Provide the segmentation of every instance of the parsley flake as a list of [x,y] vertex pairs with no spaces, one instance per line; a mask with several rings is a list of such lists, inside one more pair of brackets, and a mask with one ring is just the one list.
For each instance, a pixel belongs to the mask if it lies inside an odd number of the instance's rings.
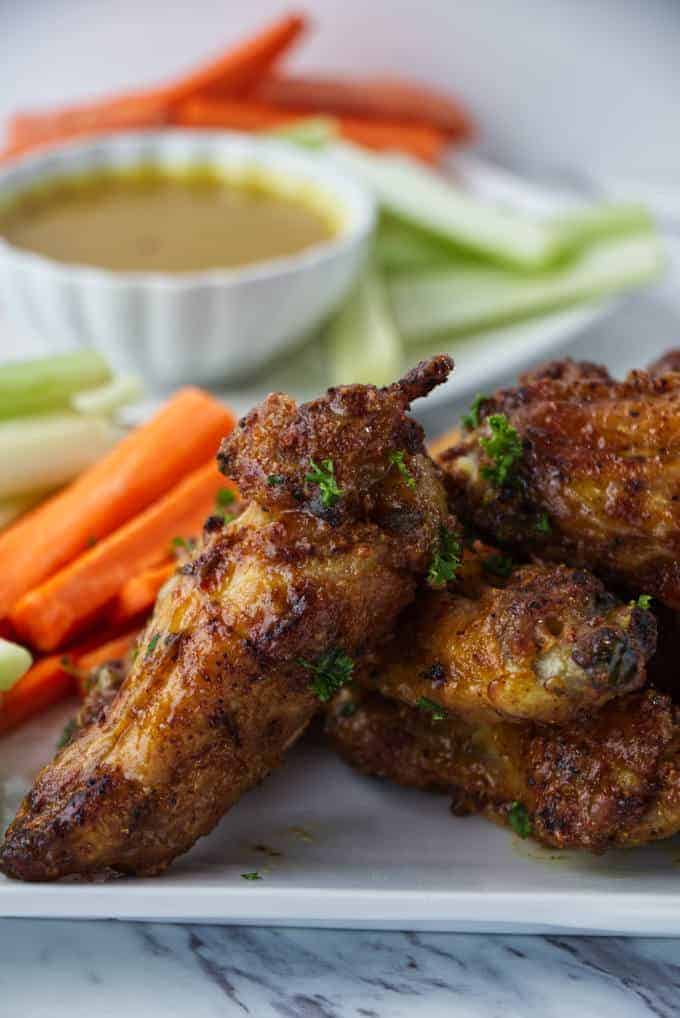
[[510,805],[508,812],[508,820],[512,829],[520,838],[525,839],[532,833],[532,826],[529,814],[523,804],[518,801],[514,801]]
[[315,664],[304,659],[298,659],[298,663],[315,676],[309,687],[317,696],[320,701],[327,702],[338,690],[351,681],[354,667],[352,659],[339,649],[333,649],[323,654]]
[[63,748],[69,744],[78,728],[77,723],[75,719],[71,719],[67,723],[64,728],[57,743],[57,749]]
[[480,444],[485,453],[493,460],[493,465],[482,467],[481,473],[483,477],[496,487],[500,488],[508,484],[512,468],[521,457],[523,450],[522,442],[517,431],[508,421],[505,414],[493,414],[487,420],[491,433],[490,437],[480,437]]
[[217,508],[223,508],[233,503],[236,499],[236,494],[232,489],[224,487],[218,490],[216,497],[215,504]]
[[485,571],[501,578],[508,578],[515,568],[515,564],[511,558],[500,553],[494,553],[483,560],[482,564]]
[[160,639],[160,634],[157,633],[152,636],[146,649],[145,658],[148,658],[152,654],[156,647]]
[[552,530],[548,515],[546,512],[542,512],[536,520],[535,527],[536,532],[545,535],[551,535]]
[[473,430],[479,427],[480,422],[479,415],[479,410],[488,397],[484,394],[478,393],[473,400],[468,413],[464,414],[461,419],[461,424],[468,430]]
[[410,472],[404,461],[404,451],[400,450],[392,450],[389,454],[388,458],[391,465],[395,466],[398,471],[401,475],[406,485],[410,489],[415,489],[416,485],[415,479]]
[[438,704],[426,697],[421,697],[415,702],[418,708],[431,714],[432,720],[435,721],[445,720],[448,716],[447,711]]
[[320,465],[310,458],[310,468],[304,479],[318,485],[322,504],[326,508],[332,507],[344,493],[338,486],[334,473],[334,462],[330,458],[322,461]]
[[653,599],[652,595],[646,594],[641,594],[636,601],[630,603],[633,605],[642,610],[650,610]]
[[455,578],[457,570],[461,564],[461,545],[455,533],[442,526],[439,534],[439,546],[432,559],[428,573],[428,582],[433,586],[442,586]]
[[253,872],[242,873],[241,875],[242,879],[250,881],[255,881],[263,879],[258,871],[251,871]]
[[177,548],[182,548],[188,550],[190,549],[189,543],[186,539],[180,536],[175,536],[171,542],[172,547]]
[[273,487],[281,485],[285,483],[285,476],[277,474],[272,474],[267,477],[267,482],[268,486]]
[[350,701],[343,705],[340,711],[340,716],[345,718],[353,716],[356,712],[358,708],[356,702]]

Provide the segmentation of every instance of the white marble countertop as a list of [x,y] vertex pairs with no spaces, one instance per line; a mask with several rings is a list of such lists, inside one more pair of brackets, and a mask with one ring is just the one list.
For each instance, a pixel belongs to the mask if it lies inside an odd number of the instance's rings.
[[273,929],[234,927],[0,920],[0,1014],[5,1018],[78,1018],[82,1016],[143,1018],[159,1015],[169,1018],[227,1018],[251,1015],[255,1018],[412,1018],[415,1014],[433,1018],[591,1018],[616,1014],[620,1018],[675,1018],[680,1000],[680,946],[677,941],[602,938],[525,937]]

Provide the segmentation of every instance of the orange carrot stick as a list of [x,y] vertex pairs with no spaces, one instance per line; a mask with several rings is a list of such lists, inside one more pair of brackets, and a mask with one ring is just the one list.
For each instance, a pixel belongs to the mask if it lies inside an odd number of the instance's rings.
[[95,648],[73,650],[66,656],[55,654],[38,661],[0,699],[0,734],[5,732],[44,710],[65,697],[79,691],[79,681],[70,669],[70,664],[86,672],[108,661],[123,658],[139,635],[139,630],[111,639]]
[[302,15],[290,14],[279,19],[257,34],[193,71],[157,88],[136,91],[61,110],[18,114],[10,120],[8,131],[8,149],[2,156],[14,155],[38,145],[92,133],[157,126],[168,122],[172,108],[196,94],[218,88],[221,94],[235,95],[249,89],[266,73],[302,32],[306,23]]
[[62,645],[96,616],[132,577],[165,558],[174,537],[200,533],[203,521],[215,503],[216,494],[226,483],[213,460],[184,479],[163,497],[19,600],[9,614],[10,623],[21,639],[42,651],[50,651]]
[[94,542],[107,536],[171,489],[180,480],[215,454],[220,438],[232,429],[234,417],[223,405],[201,390],[189,388],[179,392],[146,424],[129,434],[102,459],[87,470],[69,486],[28,514],[0,537],[0,618],[6,615],[17,600],[75,558]]
[[[196,98],[181,105],[173,115],[174,123],[184,126],[206,128],[219,127],[243,131],[273,130],[306,119],[297,112],[257,103]],[[435,162],[440,158],[446,143],[446,138],[441,132],[425,125],[364,120],[348,117],[335,117],[335,121],[342,136],[370,148],[378,150],[401,150],[428,162]]]
[[323,114],[356,117],[395,122],[426,124],[447,134],[450,139],[468,139],[475,133],[472,121],[465,109],[453,98],[417,83],[394,78],[347,79],[313,75],[293,75],[282,73],[274,73],[263,78],[255,87],[251,98],[266,104],[316,115]]
[[111,609],[110,618],[111,625],[122,625],[150,610],[153,606],[159,591],[168,578],[173,574],[177,566],[177,561],[170,561],[152,567],[133,577],[125,583],[116,596]]

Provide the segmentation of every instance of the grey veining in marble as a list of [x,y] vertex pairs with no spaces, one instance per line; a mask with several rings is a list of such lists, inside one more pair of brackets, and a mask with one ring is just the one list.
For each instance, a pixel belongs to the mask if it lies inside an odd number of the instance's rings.
[[675,1018],[680,1011],[680,941],[607,938],[524,937],[240,928],[231,927],[6,920],[0,923],[0,1013],[3,1018],[90,1018],[145,1018],[156,1014],[169,1018],[210,1018],[253,1015],[257,1018],[410,1018],[415,1014],[434,1018],[582,1018],[615,1015],[619,1018]]

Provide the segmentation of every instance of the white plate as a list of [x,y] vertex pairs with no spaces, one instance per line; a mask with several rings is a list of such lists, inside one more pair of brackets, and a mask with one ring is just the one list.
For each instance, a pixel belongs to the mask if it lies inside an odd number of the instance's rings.
[[[291,753],[285,766],[245,798],[223,819],[218,829],[158,879],[119,879],[102,883],[23,884],[0,878],[0,916],[212,922],[216,923],[505,932],[680,935],[680,842],[676,839],[648,849],[612,852],[599,859],[575,853],[547,852],[478,818],[452,818],[446,797],[411,791],[354,774],[317,740],[308,740]],[[69,709],[59,708],[47,719],[26,726],[2,741],[2,755],[8,812],[42,757],[48,756]],[[242,872],[260,871],[260,881],[244,881]],[[282,855],[269,857],[257,847],[263,844]]]

